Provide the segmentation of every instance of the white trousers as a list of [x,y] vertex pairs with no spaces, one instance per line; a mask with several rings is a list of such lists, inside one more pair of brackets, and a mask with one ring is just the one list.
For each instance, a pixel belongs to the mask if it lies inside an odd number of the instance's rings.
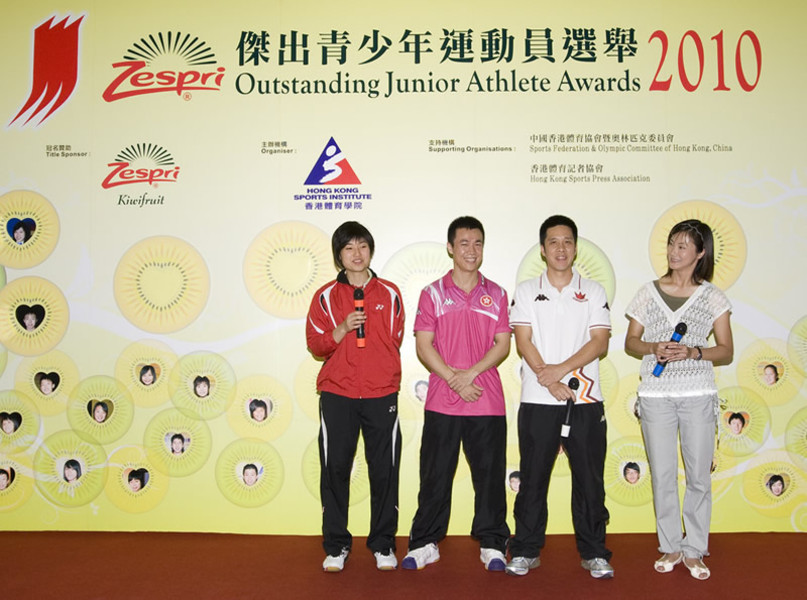
[[[654,504],[660,553],[683,553],[688,558],[701,558],[708,553],[708,539],[712,507],[711,484],[711,466],[715,447],[716,417],[715,411],[716,399],[714,395],[679,398],[641,398],[641,424],[651,473]],[[678,454],[677,450],[679,434],[685,470],[686,486],[682,514],[679,500],[678,485]]]

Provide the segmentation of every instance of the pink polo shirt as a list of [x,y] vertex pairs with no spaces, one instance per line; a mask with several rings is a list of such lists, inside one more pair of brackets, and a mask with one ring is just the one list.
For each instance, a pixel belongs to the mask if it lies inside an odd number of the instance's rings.
[[[420,297],[413,331],[434,331],[434,346],[447,365],[460,369],[467,369],[475,364],[493,347],[495,334],[509,333],[507,292],[502,288],[479,273],[479,282],[469,295],[453,283],[450,270],[446,275],[423,289]],[[425,409],[443,414],[459,416],[494,416],[505,415],[505,402],[500,376],[495,367],[481,373],[474,382],[484,390],[477,402],[466,402],[448,386],[446,381],[434,373],[430,374]]]

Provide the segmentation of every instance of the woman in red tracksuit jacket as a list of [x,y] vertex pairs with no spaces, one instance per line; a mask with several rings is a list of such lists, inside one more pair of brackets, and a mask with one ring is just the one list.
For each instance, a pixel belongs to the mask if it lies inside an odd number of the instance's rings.
[[[308,348],[314,356],[325,360],[316,383],[320,395],[320,425],[319,444],[321,467],[320,493],[323,510],[323,546],[326,553],[323,570],[333,572],[341,571],[351,549],[352,537],[347,528],[350,478],[360,430],[363,436],[371,492],[371,520],[367,546],[374,553],[378,570],[396,569],[395,536],[397,531],[399,466],[401,446],[397,406],[397,399],[401,378],[400,348],[404,324],[404,311],[400,290],[392,283],[377,277],[369,266],[374,250],[374,241],[369,231],[359,223],[351,221],[342,224],[332,235],[333,258],[340,271],[336,279],[319,289],[313,297],[307,318],[306,331]],[[355,290],[363,290],[364,311],[356,310]],[[364,332],[364,347],[359,346],[359,328]]]

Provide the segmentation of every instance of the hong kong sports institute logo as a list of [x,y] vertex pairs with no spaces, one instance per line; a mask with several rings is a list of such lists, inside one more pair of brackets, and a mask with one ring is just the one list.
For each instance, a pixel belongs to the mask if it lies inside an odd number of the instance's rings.
[[102,183],[103,188],[108,189],[124,185],[143,183],[156,187],[161,183],[175,183],[178,179],[180,168],[175,162],[171,154],[159,145],[148,143],[142,143],[129,146],[119,152],[114,161],[107,165],[111,170]]
[[186,100],[191,99],[193,91],[220,91],[226,68],[217,65],[215,54],[207,43],[190,34],[179,32],[161,32],[156,34],[150,34],[133,43],[123,56],[124,60],[111,65],[118,73],[102,94],[104,101],[111,102],[136,96],[167,92],[172,92]]
[[336,143],[332,136],[314,166],[305,182],[305,185],[356,185],[361,183],[345,156]]
[[73,93],[77,84],[78,73],[79,30],[85,14],[68,23],[72,17],[68,16],[54,24],[56,17],[52,16],[34,29],[33,57],[31,90],[27,99],[9,125],[26,116],[21,125],[26,125],[39,116],[38,127],[63,105]]

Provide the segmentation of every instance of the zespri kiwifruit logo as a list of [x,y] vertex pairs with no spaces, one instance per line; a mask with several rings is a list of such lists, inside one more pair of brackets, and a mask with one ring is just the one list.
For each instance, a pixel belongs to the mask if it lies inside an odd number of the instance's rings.
[[178,179],[180,169],[170,152],[157,144],[147,143],[138,143],[125,148],[118,153],[113,162],[106,164],[111,170],[101,184],[104,189],[133,184],[146,183],[155,187],[161,183],[175,183]]
[[111,63],[117,74],[102,94],[104,101],[111,102],[136,96],[167,92],[172,92],[186,100],[190,100],[194,91],[220,91],[226,68],[217,65],[215,54],[208,44],[193,34],[169,31],[150,34],[135,41],[124,54],[123,61]]

